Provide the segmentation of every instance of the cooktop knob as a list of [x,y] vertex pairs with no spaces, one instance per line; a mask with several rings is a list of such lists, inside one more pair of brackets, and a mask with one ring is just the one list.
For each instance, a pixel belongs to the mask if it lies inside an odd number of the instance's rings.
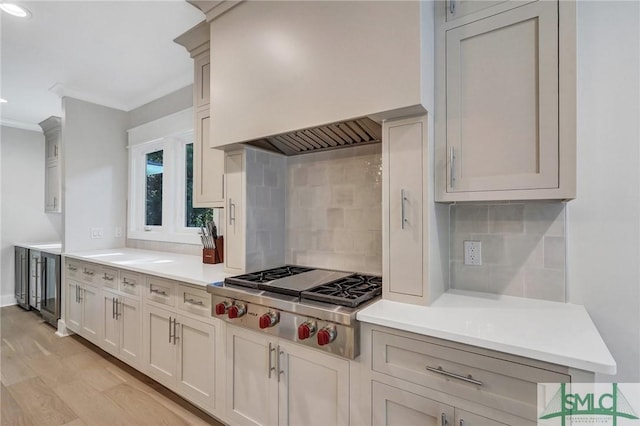
[[230,303],[225,301],[226,302],[223,302],[216,304],[215,309],[215,314],[218,315],[222,315],[226,314],[230,306]]
[[298,339],[300,340],[304,340],[308,338],[315,333],[316,329],[316,325],[315,322],[311,321],[307,321],[303,323],[298,327]]
[[266,328],[271,327],[278,323],[279,319],[279,317],[278,313],[274,312],[268,312],[270,313],[263,314],[259,319],[259,327],[262,329]]
[[319,346],[323,346],[328,344],[334,341],[336,337],[337,331],[336,333],[335,327],[327,326],[320,330],[317,335],[317,342]]
[[228,308],[228,316],[230,319],[242,317],[246,312],[246,309],[244,305],[239,304],[235,304]]

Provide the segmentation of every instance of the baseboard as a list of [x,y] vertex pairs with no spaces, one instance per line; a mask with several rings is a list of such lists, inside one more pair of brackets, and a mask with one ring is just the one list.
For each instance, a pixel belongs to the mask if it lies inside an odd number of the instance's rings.
[[17,301],[14,295],[2,295],[0,299],[0,307],[10,306],[18,304],[17,303]]
[[76,333],[74,333],[67,329],[65,321],[63,319],[59,319],[57,324],[58,328],[55,334],[59,337],[66,337]]

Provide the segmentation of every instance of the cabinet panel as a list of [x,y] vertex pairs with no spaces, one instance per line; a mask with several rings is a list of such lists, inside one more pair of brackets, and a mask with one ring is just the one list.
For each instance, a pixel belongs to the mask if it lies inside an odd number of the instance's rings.
[[247,331],[229,327],[227,342],[227,360],[232,363],[227,370],[227,415],[231,424],[246,425],[272,425],[277,424],[277,405],[278,391],[275,367],[272,372],[270,367],[275,366],[276,346],[262,336]]
[[426,121],[418,119],[410,119],[386,123],[384,130],[386,138],[384,146],[388,163],[388,182],[387,193],[389,210],[387,227],[388,231],[388,253],[389,257],[385,280],[389,285],[389,292],[423,297],[423,194],[422,177],[423,145],[426,129]]
[[[455,411],[455,425],[470,426],[506,426],[506,424],[492,419],[474,414],[467,411],[456,408]],[[523,419],[521,426],[524,426],[530,424]]]
[[98,345],[100,342],[100,325],[102,321],[102,307],[98,288],[90,285],[84,284],[81,289],[82,326],[80,334],[88,340]]
[[56,162],[52,163],[48,163],[45,170],[46,174],[45,178],[46,182],[45,187],[45,211],[50,212],[60,212],[61,210],[60,200],[61,202],[60,193],[61,184],[60,179],[60,168],[59,163]]
[[372,408],[373,424],[378,425],[399,426],[414,425],[447,426],[454,418],[454,409],[450,406],[431,399],[374,381],[372,383]]
[[558,171],[558,15],[556,2],[536,2],[446,31],[446,112],[447,192],[491,191],[559,188]]
[[66,327],[76,333],[80,333],[82,318],[82,312],[81,303],[79,298],[80,284],[74,281],[67,280],[67,292],[66,309],[67,313],[66,318]]
[[114,294],[109,292],[103,291],[101,296],[103,312],[103,317],[101,323],[102,344],[100,346],[105,350],[113,354],[117,355],[119,351],[119,322],[116,316],[116,304],[118,297]]
[[145,297],[150,300],[166,305],[171,306],[175,306],[174,289],[175,286],[173,282],[156,277],[148,276],[146,278],[146,286]]
[[120,291],[136,296],[140,295],[140,289],[143,283],[142,276],[139,274],[127,271],[120,271],[120,283],[119,287]]
[[208,50],[194,57],[194,67],[195,71],[194,82],[194,104],[196,108],[198,108],[209,104],[210,94],[210,51]]
[[141,360],[142,338],[142,317],[139,301],[126,297],[119,297],[118,313],[120,325],[120,357],[131,365],[136,366],[140,364]]
[[279,388],[279,425],[315,425],[319,426],[334,425],[349,425],[349,361],[330,356],[295,345],[280,341],[279,368],[283,373],[280,378]]
[[224,240],[225,268],[225,272],[236,272],[240,273],[244,272],[244,252],[245,244],[244,240],[243,209],[243,168],[244,157],[242,152],[233,152],[225,155],[225,176],[226,216]]
[[167,383],[171,384],[175,383],[177,363],[176,352],[175,346],[170,336],[173,332],[172,326],[171,322],[173,318],[170,312],[146,304],[145,309],[145,330],[146,334],[145,338],[146,350],[146,368],[149,375],[162,383]]
[[181,316],[179,319],[178,336],[180,341],[178,359],[178,386],[182,394],[195,401],[211,409],[215,408],[215,377],[214,368],[216,360],[214,355],[215,347],[215,331],[214,326]]
[[194,202],[194,207],[224,207],[223,181],[224,171],[224,152],[220,150],[210,148],[210,123],[209,110],[205,109],[196,112],[195,117],[196,132],[193,150]]

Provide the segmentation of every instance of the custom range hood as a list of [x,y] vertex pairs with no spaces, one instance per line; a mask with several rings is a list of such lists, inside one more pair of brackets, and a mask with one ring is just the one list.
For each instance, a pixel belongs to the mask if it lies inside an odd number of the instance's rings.
[[368,144],[381,142],[381,125],[368,117],[338,122],[326,125],[299,130],[259,139],[245,142],[245,144],[280,153],[288,156]]

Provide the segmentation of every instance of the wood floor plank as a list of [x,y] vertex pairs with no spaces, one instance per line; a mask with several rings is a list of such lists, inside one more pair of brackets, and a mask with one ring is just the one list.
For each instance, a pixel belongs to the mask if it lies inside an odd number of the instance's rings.
[[171,426],[189,426],[188,422],[165,407],[147,394],[127,384],[121,384],[103,393],[121,407],[124,412],[134,419],[134,424],[141,425],[158,426],[162,425]]
[[26,380],[7,387],[8,390],[26,415],[35,425],[62,425],[74,420],[78,417],[65,402],[48,387],[41,379],[36,377],[31,379]]
[[0,423],[4,426],[29,426],[33,424],[28,418],[4,385],[0,385],[1,408],[0,415]]
[[124,426],[135,425],[135,421],[115,403],[93,388],[82,380],[74,380],[74,381],[58,386],[53,390],[64,400],[68,402],[73,411],[87,424],[93,426],[115,426],[120,425]]
[[4,386],[10,386],[28,379],[35,378],[37,375],[20,359],[20,355],[13,351],[5,348],[0,356],[0,362],[2,367],[0,371],[0,380]]
[[37,357],[31,358],[24,361],[27,366],[50,387],[54,387],[72,381],[78,377],[78,373],[65,365],[60,357],[54,353],[49,354],[51,355],[41,355]]

